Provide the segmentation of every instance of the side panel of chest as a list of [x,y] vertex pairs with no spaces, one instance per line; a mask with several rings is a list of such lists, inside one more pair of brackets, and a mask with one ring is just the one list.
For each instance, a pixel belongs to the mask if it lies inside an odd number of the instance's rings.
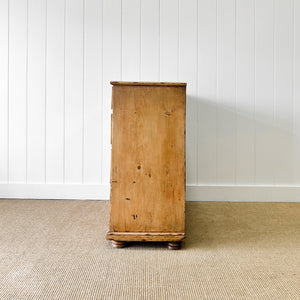
[[112,118],[112,139],[111,178],[110,231],[116,234],[129,233],[154,233],[177,233],[184,234],[185,228],[185,117],[186,105],[185,86],[151,86],[117,85],[113,86],[112,107],[113,111]]

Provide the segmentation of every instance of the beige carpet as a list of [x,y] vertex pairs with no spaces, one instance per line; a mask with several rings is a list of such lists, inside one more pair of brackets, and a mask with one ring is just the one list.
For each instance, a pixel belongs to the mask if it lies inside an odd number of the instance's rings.
[[5,200],[0,200],[0,299],[236,299],[300,299],[300,203],[225,203],[191,202],[187,203],[187,238],[181,251],[168,251],[165,243],[136,243],[125,249],[112,249],[110,242],[105,240],[109,217],[108,202],[96,201]]

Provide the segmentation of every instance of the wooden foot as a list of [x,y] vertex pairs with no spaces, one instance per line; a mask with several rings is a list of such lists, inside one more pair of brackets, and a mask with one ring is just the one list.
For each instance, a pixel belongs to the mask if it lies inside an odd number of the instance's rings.
[[177,250],[181,249],[181,246],[182,242],[169,242],[168,245],[168,249],[171,250]]
[[112,246],[115,248],[124,248],[126,246],[126,242],[124,241],[120,241],[112,240]]

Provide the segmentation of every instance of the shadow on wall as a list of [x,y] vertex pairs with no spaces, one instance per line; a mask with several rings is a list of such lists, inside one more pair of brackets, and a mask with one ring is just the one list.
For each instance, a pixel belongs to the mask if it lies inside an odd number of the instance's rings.
[[222,100],[199,98],[187,95],[187,127],[186,148],[187,184],[203,184],[216,185],[228,184],[233,185],[237,184],[246,185],[270,185],[274,184],[291,185],[300,183],[300,124],[291,111],[284,110],[280,111],[274,111],[272,101],[268,105],[262,103],[244,104],[240,99],[236,102],[231,99]]

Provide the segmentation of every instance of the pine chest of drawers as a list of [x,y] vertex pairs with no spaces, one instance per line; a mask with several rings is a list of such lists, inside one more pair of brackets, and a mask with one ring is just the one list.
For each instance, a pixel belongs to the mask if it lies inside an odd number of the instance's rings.
[[142,82],[112,82],[112,107],[111,136],[112,150],[111,154],[110,229],[105,238],[111,240],[114,247],[124,247],[127,241],[163,241],[168,242],[168,249],[179,249],[185,236],[185,130],[186,98],[186,83]]

